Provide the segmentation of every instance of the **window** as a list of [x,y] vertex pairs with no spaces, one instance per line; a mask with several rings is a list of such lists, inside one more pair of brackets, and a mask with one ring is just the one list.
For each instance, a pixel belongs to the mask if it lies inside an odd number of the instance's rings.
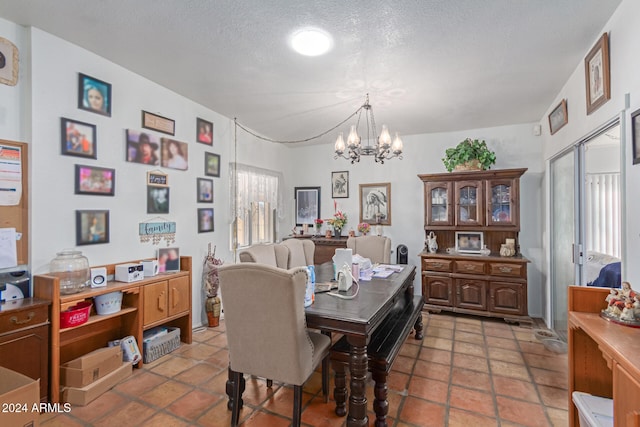
[[262,169],[240,164],[232,164],[230,168],[231,174],[231,218],[233,218],[231,234],[231,249],[244,247],[259,243],[270,243],[275,242],[276,238],[278,212],[283,212],[282,205],[281,186],[282,174],[278,172]]

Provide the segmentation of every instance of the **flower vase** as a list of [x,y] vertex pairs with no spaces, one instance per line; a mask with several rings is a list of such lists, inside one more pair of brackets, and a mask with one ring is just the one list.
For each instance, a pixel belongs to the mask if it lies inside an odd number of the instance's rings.
[[341,228],[335,227],[334,228],[334,237],[340,238],[339,237],[341,236],[342,230]]

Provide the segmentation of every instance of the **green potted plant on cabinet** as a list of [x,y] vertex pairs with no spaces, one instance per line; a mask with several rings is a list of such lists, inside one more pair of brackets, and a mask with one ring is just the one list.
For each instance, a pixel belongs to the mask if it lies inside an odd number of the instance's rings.
[[483,170],[490,169],[491,165],[495,164],[496,160],[495,152],[490,150],[484,140],[467,138],[455,147],[449,148],[445,151],[445,156],[442,160],[446,168],[450,172],[455,171],[478,170]]

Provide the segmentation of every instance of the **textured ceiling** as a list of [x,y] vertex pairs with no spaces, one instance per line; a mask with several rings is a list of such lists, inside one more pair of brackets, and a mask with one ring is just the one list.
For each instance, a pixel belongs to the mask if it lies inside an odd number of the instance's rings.
[[[199,0],[0,0],[0,17],[24,25],[37,27],[96,53],[228,117],[237,119],[261,134],[279,140],[295,140],[317,135],[339,123],[359,107],[369,92],[378,128],[384,123],[402,135],[441,132],[538,121],[592,45],[621,0],[457,0],[369,1]],[[334,49],[322,57],[304,57],[293,52],[288,45],[289,34],[303,26],[317,26],[333,34]],[[334,142],[336,130],[316,142]],[[347,133],[347,124],[339,128]]]

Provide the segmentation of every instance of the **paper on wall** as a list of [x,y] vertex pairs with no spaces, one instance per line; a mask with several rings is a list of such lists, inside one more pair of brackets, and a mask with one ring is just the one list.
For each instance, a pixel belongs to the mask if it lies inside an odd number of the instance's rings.
[[16,234],[16,228],[0,228],[0,269],[5,268],[13,267],[17,266],[17,257]]
[[20,203],[22,191],[22,173],[21,159],[22,155],[20,147],[9,146],[0,144],[0,205],[9,206],[14,206]]

